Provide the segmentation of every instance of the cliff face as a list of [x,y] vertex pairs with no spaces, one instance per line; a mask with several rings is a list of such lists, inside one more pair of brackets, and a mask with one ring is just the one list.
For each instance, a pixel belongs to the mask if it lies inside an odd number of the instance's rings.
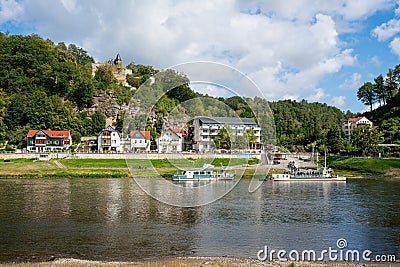
[[[91,107],[84,110],[88,113],[88,116],[92,116],[97,110],[106,116],[106,125],[111,125],[114,127],[116,127],[118,117],[121,111],[128,111],[130,115],[133,119],[137,116],[145,114],[147,115],[148,111],[144,110],[139,103],[132,104],[129,106],[125,104],[119,105],[117,102],[117,98],[112,90],[106,90],[98,89],[96,95],[94,99],[95,104]],[[186,124],[189,120],[189,116],[186,115],[184,110],[181,106],[171,115],[163,117],[165,124],[164,128],[175,128],[184,129],[186,128]],[[163,114],[152,111],[149,116],[153,123],[155,124],[157,120]]]
[[112,90],[104,90],[98,89],[97,92],[96,96],[94,98],[94,103],[95,103],[92,107],[85,109],[89,116],[93,115],[97,110],[106,116],[106,125],[112,125],[114,128],[116,124],[119,111],[126,109],[126,105],[121,105],[121,106],[117,103],[117,99]]

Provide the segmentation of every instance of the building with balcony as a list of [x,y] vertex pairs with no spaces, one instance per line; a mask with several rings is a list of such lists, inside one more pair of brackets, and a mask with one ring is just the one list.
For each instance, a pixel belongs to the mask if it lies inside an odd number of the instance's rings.
[[156,140],[158,153],[175,153],[182,152],[183,150],[185,132],[182,130],[169,128],[164,131],[161,134]]
[[121,137],[119,133],[111,126],[109,124],[109,126],[101,131],[98,136],[98,141],[97,143],[99,152],[122,152],[121,141]]
[[347,137],[351,136],[352,131],[356,128],[361,125],[368,125],[372,126],[373,124],[372,122],[365,117],[359,117],[355,118],[350,118],[345,122],[342,124],[342,128],[346,136]]
[[150,131],[143,131],[135,130],[137,131],[132,131],[130,134],[130,150],[133,152],[149,152],[150,150]]
[[27,151],[37,152],[41,152],[58,151],[67,149],[71,146],[72,142],[70,131],[65,130],[61,131],[45,130],[29,130],[27,134]]
[[215,148],[214,140],[218,137],[221,129],[227,127],[229,127],[233,136],[242,136],[246,134],[247,130],[251,129],[256,139],[254,144],[248,149],[262,149],[263,146],[261,140],[261,129],[253,118],[220,117],[212,117],[198,116],[194,118],[193,129],[193,147],[196,151],[203,152],[208,152],[214,150]]

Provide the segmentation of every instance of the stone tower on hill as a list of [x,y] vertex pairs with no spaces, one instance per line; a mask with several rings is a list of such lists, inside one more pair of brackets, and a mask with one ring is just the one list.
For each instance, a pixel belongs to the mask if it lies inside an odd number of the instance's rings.
[[129,85],[126,80],[126,75],[131,74],[132,74],[132,70],[130,69],[125,68],[123,65],[122,59],[119,53],[118,53],[115,59],[111,59],[106,62],[107,63],[92,63],[92,76],[94,77],[96,72],[99,67],[108,64],[114,67],[113,73],[114,77],[117,81],[119,83],[125,86],[129,86]]

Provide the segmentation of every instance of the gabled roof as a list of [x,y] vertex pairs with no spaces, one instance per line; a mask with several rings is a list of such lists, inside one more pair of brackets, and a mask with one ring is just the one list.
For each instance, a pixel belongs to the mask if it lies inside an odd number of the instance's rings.
[[171,130],[175,133],[180,134],[183,138],[186,134],[185,131],[183,129],[179,129],[169,128]]
[[200,116],[196,116],[195,119],[198,119],[201,123],[210,124],[219,124],[238,125],[257,125],[256,121],[252,118],[248,118],[230,117],[212,117]]
[[27,134],[27,137],[32,137],[36,135],[38,132],[43,133],[49,137],[52,138],[58,138],[69,139],[70,137],[70,131],[68,130],[29,130]]
[[133,138],[133,136],[138,134],[139,133],[142,137],[143,138],[147,140],[150,140],[150,131],[146,131],[132,130],[130,133],[130,137]]
[[365,117],[358,117],[354,118],[350,118],[347,120],[355,123],[356,123],[360,120],[364,118]]
[[181,138],[185,135],[182,135],[182,131],[184,134],[184,131],[182,130],[170,128],[168,128],[164,130],[157,138],[158,139],[169,131],[173,132],[174,134],[180,138]]
[[107,128],[104,129],[100,132],[118,132],[110,125],[108,125]]

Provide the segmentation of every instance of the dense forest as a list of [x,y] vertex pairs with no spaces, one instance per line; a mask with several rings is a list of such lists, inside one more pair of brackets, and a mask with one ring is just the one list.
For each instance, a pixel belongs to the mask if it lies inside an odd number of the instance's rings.
[[[334,107],[319,103],[309,103],[305,100],[299,101],[285,100],[273,102],[257,97],[253,99],[240,97],[216,98],[194,92],[190,87],[190,82],[188,78],[171,70],[161,72],[150,66],[139,65],[132,62],[125,67],[133,71],[126,76],[127,86],[118,83],[113,74],[115,66],[108,64],[102,65],[92,77],[91,64],[95,61],[84,49],[72,44],[54,43],[50,40],[45,40],[36,35],[25,36],[0,34],[0,118],[0,144],[7,144],[7,149],[24,148],[26,134],[29,129],[71,129],[74,141],[78,141],[83,136],[96,135],[105,125],[106,115],[98,110],[89,116],[87,110],[94,107],[94,99],[99,90],[111,90],[116,97],[118,104],[127,106],[135,93],[143,99],[142,105],[157,103],[153,108],[152,119],[143,114],[139,114],[124,124],[129,129],[148,129],[154,139],[163,129],[164,120],[169,116],[179,116],[184,113],[191,117],[200,115],[254,117],[263,129],[263,142],[279,144],[288,149],[310,150],[313,145],[334,152],[346,151],[351,152],[357,151],[372,152],[361,146],[355,141],[348,140],[341,129],[342,122],[356,114],[345,113]],[[367,114],[379,127],[379,141],[398,142],[399,136],[390,123],[398,126],[398,121],[388,121],[399,117],[399,95],[391,91],[391,97],[386,95],[381,108]],[[116,122],[117,129],[121,131],[123,127],[124,110]],[[156,77],[152,84],[146,84],[150,77]],[[173,84],[180,84],[172,90],[168,90]]]

